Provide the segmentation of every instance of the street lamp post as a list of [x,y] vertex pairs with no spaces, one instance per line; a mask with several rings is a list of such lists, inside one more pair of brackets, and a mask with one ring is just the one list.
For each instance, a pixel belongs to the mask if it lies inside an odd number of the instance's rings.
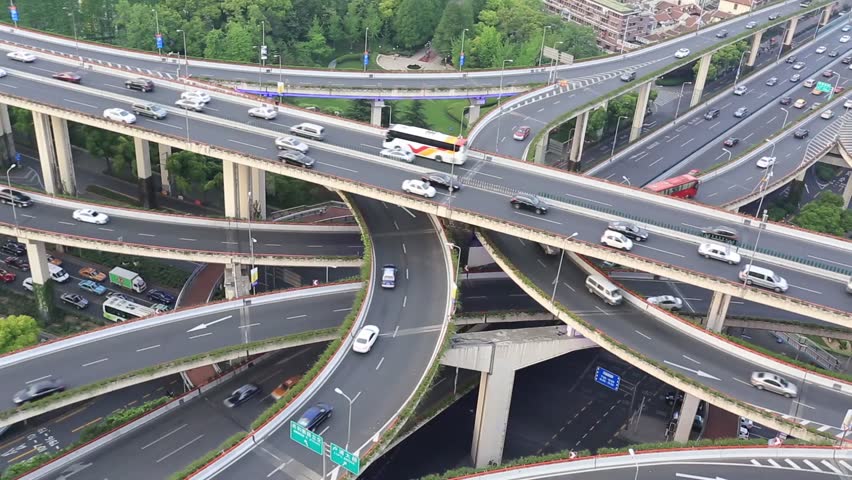
[[732,151],[722,148],[723,152],[727,154],[728,156],[727,162],[730,162],[732,157]]
[[776,144],[775,144],[774,140],[770,139],[767,139],[765,140],[771,144],[771,148],[770,152],[769,157],[774,157],[774,153]]
[[626,119],[630,117],[624,116],[619,116],[617,120],[613,142],[611,150],[610,161],[612,161],[612,157],[614,156],[614,151],[616,146],[618,130],[619,129],[620,119],[624,118]]
[[349,404],[347,438],[346,447],[344,448],[348,449],[349,447],[351,436],[351,427],[352,409],[352,405],[354,402],[354,400],[344,393],[341,389],[336,387],[334,390],[336,393],[342,396],[347,400]]
[[458,283],[460,274],[460,270],[461,258],[462,252],[460,246],[457,245],[451,242],[445,242],[448,247],[457,249],[458,251],[458,259],[457,264],[455,281]]
[[78,35],[77,30],[76,23],[76,19],[73,11],[72,11],[68,13],[68,16],[70,16],[72,20],[72,25],[75,42],[75,47],[76,55],[80,58],[79,45]]
[[685,86],[688,84],[692,85],[694,83],[692,82],[684,82],[682,85],[681,91],[679,96],[675,114],[674,120],[676,123],[679,113],[679,109],[680,105],[683,95]]
[[558,41],[554,43],[553,49],[556,51],[557,58],[551,59],[551,63],[552,69],[548,77],[548,84],[556,82],[556,68],[558,65],[559,50],[558,52],[557,47],[559,45],[564,44],[564,41]]
[[620,54],[623,55],[625,50],[626,40],[628,32],[629,22],[631,15],[629,15],[625,18],[624,33],[621,44]]
[[461,137],[463,136],[463,132],[465,115],[465,110],[469,110],[473,105],[469,105],[465,107],[464,106],[460,119],[459,132],[458,136]]
[[789,113],[789,112],[787,109],[781,108],[781,110],[785,112],[785,115],[784,120],[782,126],[782,131],[786,126],[787,121]]
[[[368,55],[368,37],[369,27],[365,27],[364,48],[364,56]],[[364,62],[363,71],[366,72],[367,68],[367,62]]]
[[[17,167],[17,163],[13,163],[7,170],[7,183],[11,192],[12,188],[10,177],[10,171]],[[13,215],[16,231],[18,228],[18,222],[16,212],[15,202],[11,201]]]
[[737,84],[741,71],[742,62],[744,58],[745,54],[749,52],[747,49],[746,51],[742,52],[741,58],[740,59],[738,63],[737,71],[736,72],[733,86],[736,88]]
[[[282,86],[276,88],[276,92],[279,92],[279,89],[279,88],[283,88],[283,76],[282,59],[283,55],[279,54],[275,54],[274,57],[278,59],[278,74],[279,72],[278,81],[278,85]],[[281,95],[280,93],[279,93],[279,99]]]
[[[750,271],[754,261],[755,256],[757,251],[760,238],[763,228],[758,224],[758,231],[754,246],[746,272]],[[764,210],[762,217],[762,222],[764,226],[768,218],[768,210]],[[748,275],[743,275],[746,277],[743,281],[742,288],[745,289],[748,284]],[[762,206],[763,197],[761,199],[760,205]],[[760,206],[758,208],[758,215],[760,211]]]
[[463,67],[462,62],[462,57],[464,56],[464,52],[465,34],[470,29],[466,28],[462,31],[462,37],[461,44],[459,61],[459,65],[458,70],[461,71]]
[[185,30],[181,29],[177,29],[176,31],[182,34],[184,54],[184,58],[185,62],[184,67],[184,74],[187,81],[189,77],[188,70],[188,54],[187,49],[186,34]]
[[[559,278],[561,273],[561,269],[563,262],[565,250],[560,248],[561,252],[560,255],[560,259],[555,279],[554,280],[554,286],[552,292],[551,300],[551,304],[555,304],[555,297],[557,289],[559,282]],[[571,239],[575,238],[578,234],[578,232],[573,232],[567,239]]]
[[785,25],[781,38],[780,36],[781,40],[779,43],[779,50],[778,55],[775,62],[779,62],[784,49],[784,40],[786,36],[788,28],[789,28],[786,22]]
[[252,291],[252,295],[256,294],[254,282],[251,282],[251,270],[255,268],[255,259],[253,246],[256,241],[252,234],[252,226],[251,222],[253,215],[254,211],[254,207],[253,196],[251,190],[248,193],[249,201],[248,230],[250,253],[250,261],[251,265],[250,270],[250,280]]
[[513,63],[513,59],[504,59],[502,62],[499,85],[498,96],[498,121],[497,136],[495,140],[495,152],[499,152],[500,131],[502,116],[502,110],[501,101],[503,85],[503,77],[506,63]]
[[543,27],[542,39],[539,58],[538,63],[538,67],[541,67],[542,62],[543,58],[543,49],[544,47],[546,34],[547,30],[552,28],[552,26],[551,25],[547,25]]
[[[158,12],[156,8],[152,8],[152,12],[154,13],[155,19],[156,32],[157,38],[159,38],[161,34],[158,18]],[[162,50],[158,45],[158,55],[162,56]]]
[[632,186],[629,178],[628,177],[623,175],[622,177],[624,181],[628,186]]

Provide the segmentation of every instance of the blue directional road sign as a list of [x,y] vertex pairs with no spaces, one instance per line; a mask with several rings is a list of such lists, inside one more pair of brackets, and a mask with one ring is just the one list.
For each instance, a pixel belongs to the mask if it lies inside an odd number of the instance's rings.
[[22,160],[22,155],[20,152],[16,152],[15,157],[15,161],[19,166]]
[[460,67],[464,66],[465,60],[465,55],[463,51],[460,52],[459,61],[459,65]]
[[19,21],[19,17],[17,9],[17,7],[13,5],[9,7],[9,8],[12,21],[16,23]]
[[367,51],[364,52],[363,62],[364,66],[367,66],[369,63],[369,52]]
[[617,391],[619,390],[620,382],[621,379],[620,376],[601,367],[597,367],[595,374],[595,381],[600,384],[612,390]]
[[164,42],[162,34],[157,34],[155,35],[156,43],[156,48],[161,49],[165,48],[164,47]]

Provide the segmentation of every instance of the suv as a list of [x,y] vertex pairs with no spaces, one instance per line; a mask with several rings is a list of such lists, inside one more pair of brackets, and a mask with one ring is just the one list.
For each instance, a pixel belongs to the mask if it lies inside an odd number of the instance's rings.
[[392,264],[387,264],[383,266],[382,271],[381,284],[382,288],[387,288],[391,289],[395,288],[395,283],[397,268]]
[[165,118],[167,115],[167,111],[162,107],[150,102],[135,102],[132,106],[133,112],[139,115],[145,116],[159,120]]
[[719,116],[720,114],[720,109],[716,108],[713,108],[709,110],[704,114],[704,119],[708,120],[712,120]]
[[773,290],[777,293],[787,292],[788,288],[788,283],[784,278],[777,275],[769,269],[753,265],[748,265],[739,272],[739,279],[749,285],[754,285]]
[[129,79],[125,81],[125,86],[127,89],[136,90],[144,92],[148,92],[153,91],[154,87],[154,83],[150,80],[143,78],[135,78],[133,79]]
[[17,207],[28,207],[33,204],[32,199],[28,196],[20,192],[6,188],[0,189],[0,203],[4,203],[16,206]]
[[26,254],[27,250],[25,245],[21,243],[11,240],[7,240],[1,247],[0,245],[0,250],[6,253],[17,256],[21,256]]

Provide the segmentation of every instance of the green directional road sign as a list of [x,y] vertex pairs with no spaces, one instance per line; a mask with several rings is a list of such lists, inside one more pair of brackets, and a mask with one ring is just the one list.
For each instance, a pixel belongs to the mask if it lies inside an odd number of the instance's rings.
[[360,470],[360,460],[359,456],[331,442],[331,445],[330,457],[333,462],[343,467],[353,474],[358,475]]
[[816,83],[816,89],[824,93],[828,93],[832,92],[833,88],[831,84],[827,82],[823,82],[821,81]]
[[323,455],[323,437],[309,430],[296,422],[292,421],[290,423],[290,439],[320,455]]

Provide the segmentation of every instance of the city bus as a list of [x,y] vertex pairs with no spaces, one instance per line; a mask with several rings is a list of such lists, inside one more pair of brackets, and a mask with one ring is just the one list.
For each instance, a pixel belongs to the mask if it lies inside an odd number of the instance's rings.
[[103,316],[107,319],[117,322],[121,322],[150,316],[156,314],[155,310],[120,297],[108,297],[103,303]]
[[698,188],[700,180],[695,176],[699,171],[691,171],[690,173],[663,180],[646,186],[645,188],[651,191],[662,194],[680,198],[694,198],[697,194]]
[[411,151],[417,156],[431,159],[439,162],[460,165],[464,164],[466,159],[466,139],[448,135],[417,127],[396,124],[390,127],[383,142],[383,149],[398,149]]

